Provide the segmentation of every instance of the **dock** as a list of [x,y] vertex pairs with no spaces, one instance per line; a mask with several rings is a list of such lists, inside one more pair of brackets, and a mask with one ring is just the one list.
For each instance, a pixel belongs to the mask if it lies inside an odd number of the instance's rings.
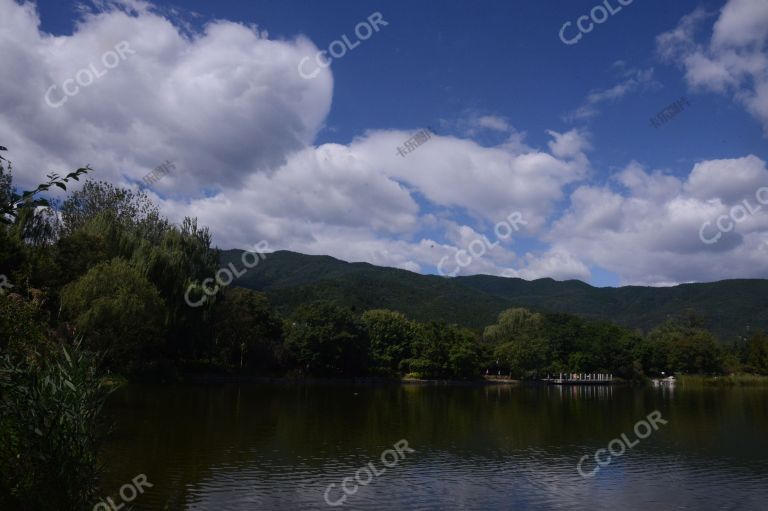
[[541,381],[543,381],[549,384],[560,385],[603,385],[612,384],[614,380],[612,373],[561,373],[557,376],[549,375]]

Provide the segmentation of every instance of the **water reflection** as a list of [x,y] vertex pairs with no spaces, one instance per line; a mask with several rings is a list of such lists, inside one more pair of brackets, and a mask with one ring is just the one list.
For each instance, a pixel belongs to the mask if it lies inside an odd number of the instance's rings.
[[[122,389],[109,404],[117,423],[116,435],[108,447],[106,461],[110,470],[107,484],[116,487],[140,473],[146,473],[156,487],[136,502],[136,509],[329,509],[322,496],[327,486],[349,476],[403,437],[417,452],[358,492],[345,507],[352,509],[655,509],[759,509],[768,499],[766,486],[768,441],[768,391],[755,389],[696,390],[644,389],[604,386],[526,386],[452,387],[390,386],[138,386]],[[622,433],[630,433],[635,422],[657,409],[670,423],[590,480],[579,477],[576,462]]]

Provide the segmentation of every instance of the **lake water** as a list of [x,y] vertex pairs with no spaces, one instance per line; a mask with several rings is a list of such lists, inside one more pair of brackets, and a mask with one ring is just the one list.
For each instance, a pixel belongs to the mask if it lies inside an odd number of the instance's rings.
[[[137,510],[281,510],[328,509],[346,497],[339,509],[392,510],[683,510],[768,510],[768,389],[646,389],[622,387],[461,386],[245,385],[129,385],[112,396],[107,412],[117,425],[106,449],[107,484],[116,505],[120,504],[119,488],[142,473],[152,485],[130,503]],[[635,425],[656,410],[664,422],[639,426]],[[603,448],[598,458],[605,466],[595,464],[594,453]],[[392,445],[406,440],[398,453]]]

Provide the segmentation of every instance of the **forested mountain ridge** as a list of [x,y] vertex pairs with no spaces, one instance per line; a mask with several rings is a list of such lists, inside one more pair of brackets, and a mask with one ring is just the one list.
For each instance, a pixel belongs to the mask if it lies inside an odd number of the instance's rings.
[[[557,281],[548,278],[531,281],[483,275],[449,278],[414,273],[406,270],[376,266],[368,263],[350,263],[327,256],[306,255],[288,251],[268,253],[266,258],[235,281],[235,285],[266,292],[275,306],[283,312],[290,312],[303,303],[314,300],[331,300],[357,310],[384,308],[399,311],[418,321],[438,320],[474,328],[481,328],[493,323],[501,311],[511,307],[521,307],[544,312],[565,312],[591,319],[611,321],[632,328],[646,330],[691,307],[706,319],[708,327],[723,340],[732,340],[757,328],[768,329],[768,280],[745,279],[662,287],[627,286],[618,288],[597,288],[577,280]],[[226,250],[221,253],[222,266],[233,263],[236,267],[241,258],[242,250]]]

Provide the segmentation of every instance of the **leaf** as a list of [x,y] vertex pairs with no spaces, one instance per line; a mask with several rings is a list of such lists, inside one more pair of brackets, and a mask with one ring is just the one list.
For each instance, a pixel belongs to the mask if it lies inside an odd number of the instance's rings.
[[57,186],[63,190],[66,191],[66,186],[64,183],[60,182],[54,182],[53,184]]

